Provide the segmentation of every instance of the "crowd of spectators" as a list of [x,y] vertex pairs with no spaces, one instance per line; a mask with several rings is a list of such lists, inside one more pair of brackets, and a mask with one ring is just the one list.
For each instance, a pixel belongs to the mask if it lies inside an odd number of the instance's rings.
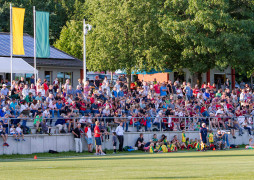
[[37,133],[49,133],[52,126],[56,126],[58,129],[57,133],[70,132],[74,129],[77,122],[81,123],[82,129],[87,124],[91,124],[91,131],[93,132],[96,120],[106,123],[100,126],[109,132],[108,126],[123,123],[124,130],[128,132],[128,127],[133,126],[137,128],[137,131],[150,131],[154,130],[173,131],[178,131],[182,130],[191,131],[199,131],[201,123],[205,123],[212,129],[219,129],[230,130],[234,136],[235,130],[239,130],[240,136],[245,128],[251,136],[252,135],[254,108],[254,91],[246,84],[240,88],[233,88],[233,90],[227,82],[222,88],[210,83],[203,83],[200,87],[196,84],[193,88],[190,83],[175,81],[162,82],[156,80],[149,82],[144,82],[137,80],[131,83],[129,91],[127,84],[126,76],[120,76],[113,86],[106,78],[101,81],[98,77],[93,81],[87,81],[83,84],[79,78],[77,87],[73,87],[68,78],[64,84],[60,84],[57,77],[51,85],[45,80],[38,79],[35,84],[33,76],[28,84],[23,77],[18,81],[12,81],[11,83],[6,80],[1,89],[1,107],[0,112],[1,120],[4,131],[8,133],[8,128],[13,124],[15,128],[19,122],[24,132],[30,130],[26,125],[27,118],[33,119]]

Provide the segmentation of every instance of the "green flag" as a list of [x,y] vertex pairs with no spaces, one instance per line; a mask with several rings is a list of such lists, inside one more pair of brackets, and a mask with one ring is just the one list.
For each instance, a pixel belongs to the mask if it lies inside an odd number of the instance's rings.
[[36,57],[45,58],[49,57],[50,55],[49,35],[49,14],[48,12],[44,12],[36,11]]

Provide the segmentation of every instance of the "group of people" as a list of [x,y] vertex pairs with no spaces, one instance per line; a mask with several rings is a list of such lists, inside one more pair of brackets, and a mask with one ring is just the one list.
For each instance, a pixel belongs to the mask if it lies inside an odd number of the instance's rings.
[[[147,151],[151,153],[162,152],[176,152],[179,150],[186,150],[195,149],[196,151],[217,150],[223,150],[231,148],[237,148],[238,146],[229,142],[228,132],[221,130],[217,130],[217,133],[213,134],[215,133],[211,130],[208,130],[205,123],[203,123],[199,135],[200,133],[200,138],[191,139],[188,137],[186,137],[185,131],[182,131],[181,137],[180,141],[177,137],[177,135],[174,135],[172,140],[168,140],[167,136],[164,133],[159,140],[156,134],[154,134],[152,139],[150,141],[146,142],[145,141],[142,132],[134,145],[140,150]],[[254,144],[252,142],[252,138],[250,138],[249,143],[250,144],[245,147],[248,148],[253,148]]]
[[[107,136],[109,141],[109,134],[100,123],[101,122],[97,121],[96,120],[95,125],[93,132],[92,132],[90,123],[88,124],[84,127],[83,128],[81,123],[78,123],[76,128],[72,130],[72,134],[74,135],[75,147],[77,153],[79,153],[83,152],[82,137],[83,135],[87,143],[88,148],[88,152],[93,153],[93,146],[94,144],[93,141],[94,138],[96,147],[95,151],[95,155],[106,155],[104,151],[103,153],[102,147],[102,143],[104,140],[103,136]],[[116,129],[112,134],[112,144],[114,152],[112,153],[116,153],[117,140],[118,138],[119,144],[119,152],[122,152],[123,150],[124,136],[123,123],[120,123],[118,127]]]
[[217,129],[230,130],[235,138],[234,131],[239,130],[240,136],[245,128],[251,136],[253,130],[254,100],[254,92],[248,84],[240,88],[235,88],[231,89],[227,82],[224,87],[226,88],[222,89],[214,84],[204,83],[200,87],[196,85],[192,88],[190,83],[175,81],[161,82],[155,79],[154,81],[148,82],[137,80],[130,85],[130,89],[128,88],[127,81],[125,76],[120,76],[118,80],[113,84],[108,81],[106,77],[103,80],[98,77],[93,81],[87,81],[83,83],[79,78],[77,88],[72,86],[72,83],[68,78],[64,84],[60,84],[57,77],[51,85],[46,79],[43,82],[40,78],[35,83],[33,76],[28,83],[23,77],[18,81],[6,82],[2,84],[1,95],[0,114],[2,126],[3,126],[1,136],[5,139],[10,132],[9,129],[13,124],[15,129],[20,122],[22,131],[31,132],[26,125],[27,119],[33,119],[35,128],[37,133],[46,133],[50,134],[51,126],[58,128],[58,133],[67,132],[71,134],[79,122],[82,126],[90,124],[93,133],[96,126],[95,122],[98,121],[108,126],[123,124],[123,127],[127,133],[130,125],[136,127],[138,131],[153,131],[157,130],[170,131],[199,131],[203,122],[209,125],[213,130]]

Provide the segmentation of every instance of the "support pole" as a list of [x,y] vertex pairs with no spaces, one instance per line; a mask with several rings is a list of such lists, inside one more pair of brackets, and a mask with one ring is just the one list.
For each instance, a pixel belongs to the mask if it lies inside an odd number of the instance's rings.
[[86,25],[85,22],[85,18],[83,21],[83,80],[85,85],[86,79],[86,41],[85,37],[87,33]]
[[34,31],[34,83],[36,87],[37,85],[37,79],[36,66],[36,62],[37,64],[36,59],[36,10],[34,5],[33,8],[33,17]]
[[12,5],[10,2],[10,52],[11,62],[10,60],[11,66],[10,64],[11,68],[11,78],[10,82],[11,80],[11,84],[12,86],[13,74],[13,56],[12,58],[13,54],[13,36],[12,32],[13,34],[12,29]]

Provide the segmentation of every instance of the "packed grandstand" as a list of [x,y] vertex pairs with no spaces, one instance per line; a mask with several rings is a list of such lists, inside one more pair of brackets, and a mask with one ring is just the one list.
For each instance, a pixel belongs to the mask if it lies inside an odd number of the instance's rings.
[[[91,131],[94,132],[95,122],[99,121],[100,130],[104,132],[109,132],[123,121],[124,132],[136,131],[199,131],[203,122],[211,130],[218,130],[230,131],[234,139],[236,129],[240,136],[246,130],[251,136],[253,127],[254,103],[254,93],[248,84],[241,83],[240,86],[232,89],[228,80],[225,84],[215,84],[203,83],[200,88],[197,84],[192,88],[190,83],[175,81],[161,82],[156,80],[149,82],[137,80],[130,85],[130,89],[128,89],[126,77],[122,74],[114,84],[106,79],[99,79],[98,77],[93,81],[87,81],[83,84],[80,79],[77,87],[72,86],[70,80],[66,80],[65,84],[60,84],[57,77],[52,84],[48,84],[47,80],[42,81],[40,79],[35,83],[33,77],[27,82],[22,78],[18,81],[2,82],[1,97],[1,111],[0,109],[1,122],[0,129],[2,137],[5,139],[8,134],[15,135],[15,140],[19,140],[18,136],[25,134],[36,133],[44,133],[48,134],[57,133],[72,133],[79,122],[81,126],[82,133],[87,125],[91,126]],[[8,145],[5,141],[4,146]]]

